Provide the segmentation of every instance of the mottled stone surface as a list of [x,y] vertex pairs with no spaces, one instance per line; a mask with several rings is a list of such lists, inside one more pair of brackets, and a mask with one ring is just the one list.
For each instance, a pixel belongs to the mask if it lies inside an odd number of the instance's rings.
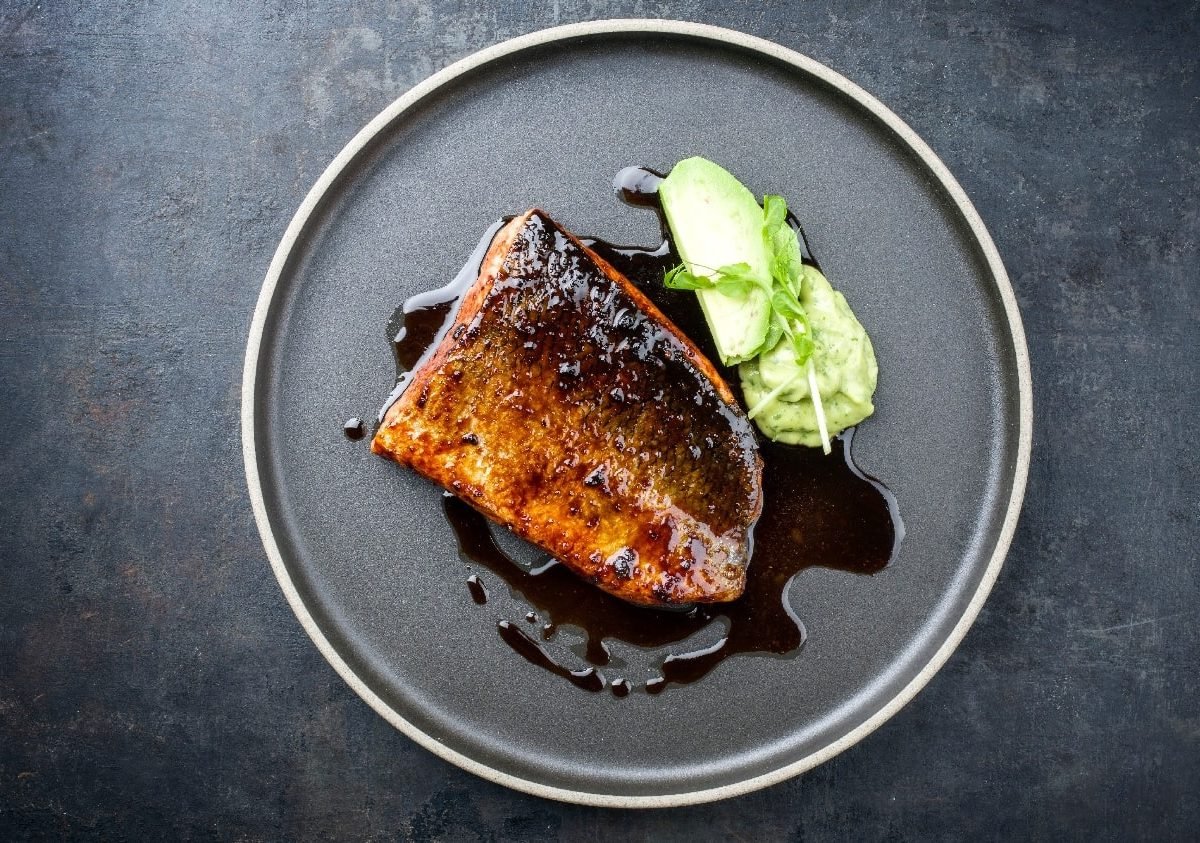
[[[0,838],[471,840],[705,839],[1189,838],[1200,824],[1200,542],[1196,439],[1200,197],[1200,11],[1195,4],[854,2],[752,7],[723,3],[562,2],[531,11],[509,2],[299,4],[225,3],[0,5],[0,716]],[[249,318],[265,267],[294,207],[343,142],[393,98],[436,69],[487,44],[559,22],[620,16],[661,16],[713,22],[771,38],[829,64],[883,99],[921,134],[956,174],[991,228],[1018,291],[1032,353],[1037,408],[1035,457],[1024,515],[1007,565],[979,621],[946,667],[906,710],[857,747],[798,779],[728,803],[662,812],[623,813],[553,804],[505,790],[447,765],[394,731],[347,688],[308,641],[272,579],[254,528],[242,474],[238,430],[241,359]]]

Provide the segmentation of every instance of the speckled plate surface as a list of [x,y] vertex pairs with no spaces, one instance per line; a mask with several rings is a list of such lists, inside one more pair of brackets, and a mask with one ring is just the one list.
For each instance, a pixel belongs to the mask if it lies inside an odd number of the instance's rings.
[[[914,696],[960,642],[996,578],[1017,519],[1029,460],[1031,416],[1029,369],[1017,308],[1000,259],[968,199],[931,150],[877,100],[817,62],[767,42],[712,27],[661,21],[605,21],[544,31],[490,48],[444,70],[409,92],[363,129],[321,176],[288,228],[263,285],[248,344],[243,393],[244,454],[254,511],[274,573],[307,632],[340,674],[381,715],[436,754],[492,780],[555,799],[629,807],[689,804],[742,793],[802,772],[860,740]],[[436,488],[343,437],[340,424],[349,416],[372,418],[391,386],[393,368],[385,325],[394,307],[408,295],[446,283],[493,220],[537,204],[574,231],[618,242],[655,243],[654,215],[621,205],[609,187],[614,173],[630,163],[662,168],[695,153],[727,165],[755,191],[788,196],[831,280],[844,291],[873,338],[881,370],[876,416],[859,428],[854,451],[863,469],[887,482],[898,498],[908,535],[895,564],[872,578],[812,568],[799,574],[789,596],[810,637],[795,658],[734,657],[697,684],[622,699],[580,690],[522,660],[496,635],[495,622],[519,610],[498,582],[487,607],[473,604]]]

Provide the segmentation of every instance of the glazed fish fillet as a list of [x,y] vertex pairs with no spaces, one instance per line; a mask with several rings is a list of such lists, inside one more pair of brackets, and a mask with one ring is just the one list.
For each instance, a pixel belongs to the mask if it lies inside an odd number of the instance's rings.
[[762,505],[761,462],[749,423],[713,365],[640,291],[603,259],[537,209],[511,220],[497,233],[449,328],[387,412],[371,446],[375,452],[412,468],[558,559],[580,576],[620,598],[646,606],[731,601],[742,593],[751,549],[751,531]]

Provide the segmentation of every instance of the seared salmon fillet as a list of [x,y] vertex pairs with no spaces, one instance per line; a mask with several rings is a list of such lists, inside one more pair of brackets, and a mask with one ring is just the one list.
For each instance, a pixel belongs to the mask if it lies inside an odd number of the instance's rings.
[[700,351],[633,285],[602,258],[536,208],[510,221],[494,236],[475,282],[464,294],[450,328],[414,372],[400,397],[388,408],[371,449],[419,472],[550,554],[596,586],[635,604],[662,605],[731,601],[742,593],[751,549],[751,530],[762,509],[761,462],[751,427],[723,379]]

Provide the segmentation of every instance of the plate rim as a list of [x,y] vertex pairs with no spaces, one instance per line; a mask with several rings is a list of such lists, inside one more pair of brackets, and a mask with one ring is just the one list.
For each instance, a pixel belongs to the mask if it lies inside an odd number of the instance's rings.
[[[241,396],[241,426],[244,469],[256,525],[274,574],[294,614],[314,644],[342,679],[378,714],[413,741],[443,759],[484,779],[536,796],[590,806],[625,808],[663,808],[700,804],[748,793],[787,780],[828,760],[865,738],[915,697],[954,652],[977,617],[998,576],[1011,543],[1024,498],[1032,447],[1032,381],[1028,350],[1016,296],[989,232],[961,186],[933,150],[901,119],[870,93],[820,62],[768,40],[726,28],[681,20],[620,18],[566,24],[515,37],[470,54],[426,78],[391,103],[353,136],[321,174],[294,214],[272,258],[254,309],[244,360]],[[256,455],[255,396],[264,330],[275,299],[276,288],[299,237],[330,187],[371,141],[427,97],[464,74],[502,58],[537,47],[576,38],[611,34],[664,34],[732,46],[773,59],[820,80],[865,109],[896,135],[934,176],[948,194],[981,249],[988,271],[1000,294],[1016,363],[1019,406],[1017,450],[1008,502],[992,554],[972,598],[945,640],[916,675],[876,712],[846,734],[802,758],[768,772],[720,786],[655,795],[620,795],[556,787],[517,776],[476,760],[442,743],[394,710],[360,678],[326,638],[291,580],[267,512]]]

